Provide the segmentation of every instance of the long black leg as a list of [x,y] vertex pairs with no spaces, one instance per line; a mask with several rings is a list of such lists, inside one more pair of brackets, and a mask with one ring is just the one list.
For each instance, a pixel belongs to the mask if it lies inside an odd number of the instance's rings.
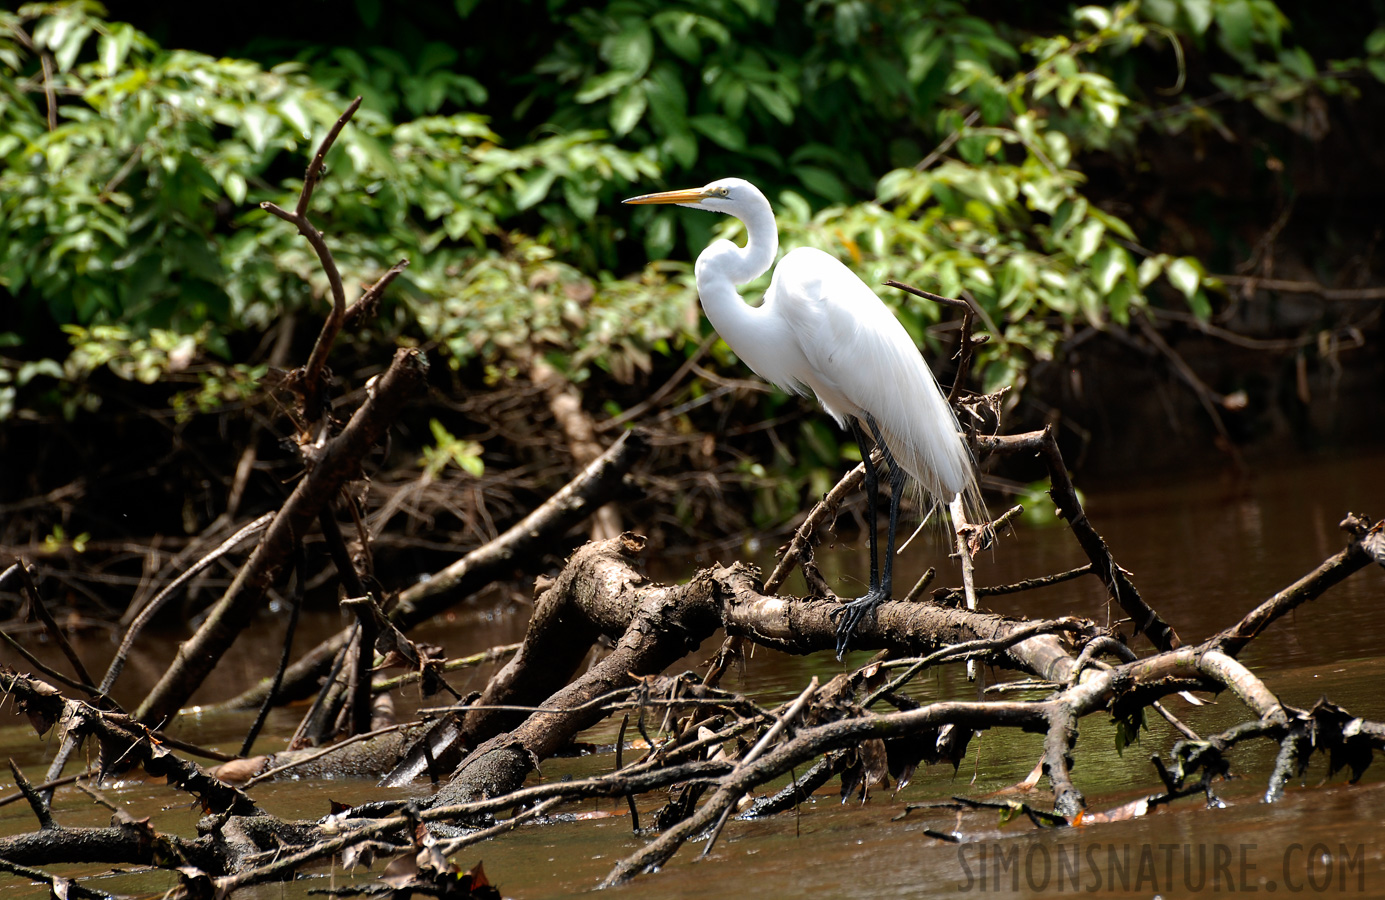
[[873,417],[867,416],[867,422],[878,444],[881,448],[889,469],[891,491],[886,548],[880,592],[885,599],[890,599],[892,592],[892,572],[901,500],[907,476],[903,469],[896,462]]
[[857,419],[853,418],[850,421],[851,430],[861,452],[865,468],[864,478],[865,482],[864,490],[866,495],[869,554],[869,574],[868,593],[875,593],[880,585],[878,558],[878,474],[872,461],[870,449]]
[[903,473],[895,463],[872,417],[867,416],[867,422],[890,467],[891,488],[890,520],[882,582],[878,548],[878,475],[871,461],[867,443],[857,419],[850,420],[850,427],[861,449],[864,462],[870,560],[870,575],[867,593],[859,599],[845,603],[833,613],[838,618],[837,635],[837,658],[841,659],[857,626],[885,600],[889,598],[892,578],[892,557],[899,511],[899,501],[903,486]]

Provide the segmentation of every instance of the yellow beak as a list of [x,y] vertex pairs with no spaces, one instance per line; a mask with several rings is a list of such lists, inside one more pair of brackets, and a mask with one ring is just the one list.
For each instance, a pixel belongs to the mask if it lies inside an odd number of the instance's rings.
[[647,194],[624,200],[623,203],[636,205],[651,204],[666,204],[695,203],[707,198],[707,194],[703,188],[694,188]]

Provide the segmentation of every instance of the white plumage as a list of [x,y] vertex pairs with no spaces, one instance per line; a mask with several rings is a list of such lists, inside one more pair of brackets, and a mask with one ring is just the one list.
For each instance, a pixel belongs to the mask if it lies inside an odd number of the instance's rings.
[[[743,361],[761,377],[788,391],[812,391],[837,423],[861,436],[862,428],[880,434],[887,452],[934,503],[950,505],[955,515],[974,517],[983,513],[971,458],[954,414],[933,375],[902,325],[872,290],[837,259],[817,249],[801,248],[789,252],[779,263],[759,307],[746,304],[735,288],[762,275],[773,264],[778,248],[777,230],[768,199],[748,181],[732,178],[715,181],[701,188],[644,195],[624,202],[635,204],[670,203],[732,215],[745,223],[748,239],[744,249],[725,239],[713,242],[698,256],[695,273],[701,303],[714,328]],[[871,522],[872,584],[867,593],[840,623],[838,650],[842,651],[856,623],[889,595],[900,479],[892,478],[891,519],[884,579],[875,581],[875,523]]]

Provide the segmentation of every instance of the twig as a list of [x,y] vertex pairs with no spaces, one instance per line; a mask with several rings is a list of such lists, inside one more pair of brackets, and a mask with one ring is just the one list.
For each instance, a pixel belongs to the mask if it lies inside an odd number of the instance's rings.
[[792,766],[828,750],[851,745],[867,738],[884,738],[950,723],[964,727],[1033,726],[1047,724],[1047,703],[975,703],[941,702],[909,711],[844,719],[802,730],[755,762],[722,779],[716,792],[694,814],[663,833],[659,838],[618,862],[601,883],[602,888],[614,886],[666,863],[684,842],[709,826],[728,804],[734,802],[751,787],[787,771]]
[[[639,430],[623,432],[600,458],[497,538],[469,552],[428,579],[416,583],[403,590],[389,617],[404,632],[492,582],[499,571],[512,571],[519,560],[541,560],[556,538],[578,523],[622,488],[627,471],[649,452],[649,444]],[[285,676],[286,685],[315,684],[349,638],[349,627],[319,644],[291,666]],[[264,688],[255,687],[225,705],[234,709],[261,703]]]
[[255,785],[298,767],[339,751],[345,747],[355,743],[398,731],[402,729],[418,725],[418,721],[395,724],[371,731],[354,735],[325,748],[256,775],[241,785],[241,790],[248,790]]
[[1194,392],[1222,439],[1222,447],[1230,454],[1238,469],[1244,471],[1246,466],[1228,431],[1218,408],[1231,408],[1227,397],[1215,391],[1199,378],[1188,363],[1174,350],[1146,317],[1140,316],[1135,319],[1147,340],[1162,354],[1167,358],[1177,374]]
[[[51,794],[54,788],[72,783],[88,775],[89,771],[66,776],[34,786],[35,791]],[[24,793],[19,791],[0,797],[0,807],[16,802],[22,799],[26,799]]]
[[444,856],[450,856],[465,847],[508,832],[527,821],[541,816],[563,801],[563,797],[554,797],[543,801],[528,809],[490,827],[446,841],[439,848]]
[[86,694],[108,708],[115,709],[119,708],[110,697],[92,685],[82,683],[67,676],[45,664],[35,656],[25,647],[4,631],[0,631],[0,638],[37,670],[46,676],[68,687]]
[[973,306],[966,300],[946,297],[893,280],[885,280],[884,285],[899,289],[916,296],[936,302],[940,304],[961,310],[965,313],[970,313],[974,312]]
[[57,130],[57,106],[56,96],[52,81],[54,75],[52,57],[45,51],[40,51],[39,55],[43,74],[43,88],[47,110],[47,127],[50,132]]
[[[623,767],[623,754],[626,731],[629,724],[629,715],[627,712],[623,717],[617,736],[615,744],[615,771],[619,772]],[[631,816],[632,826],[632,833],[639,834],[639,815],[633,794],[626,794],[626,799]]]
[[1059,516],[1067,521],[1075,537],[1092,564],[1092,571],[1102,579],[1111,596],[1156,648],[1165,651],[1182,646],[1175,630],[1142,598],[1126,571],[1117,565],[1105,541],[1088,520],[1069,476],[1051,426],[1046,426],[1043,430],[1017,435],[991,436],[977,435],[976,440],[981,447],[994,453],[1011,454],[1021,452],[1034,452],[1043,459],[1049,472],[1051,494]]
[[[370,673],[373,663],[375,644],[379,633],[375,617],[366,606],[370,603],[369,594],[353,560],[335,516],[332,502],[327,502],[320,511],[318,517],[319,526],[331,558],[347,597],[365,601],[354,604],[341,603],[356,615],[356,636],[347,651],[348,660],[353,663],[347,678],[347,688],[336,691],[349,710],[349,733],[354,734],[369,731],[372,698]],[[320,732],[312,736],[316,743],[325,741],[331,734]],[[330,709],[322,724],[326,724],[332,717]]]
[[27,779],[13,758],[9,758],[8,763],[18,790],[28,803],[38,822],[41,830],[51,830],[59,827],[53,817],[49,805]]
[[913,167],[918,171],[924,171],[931,167],[933,163],[944,156],[962,135],[963,131],[976,123],[980,117],[980,109],[974,109],[964,120],[961,126],[952,132],[932,151]]
[[[493,646],[486,650],[465,656],[446,660],[441,664],[441,672],[451,672],[474,667],[499,660],[514,654],[521,645],[516,643]],[[420,681],[422,676],[418,671],[410,671],[394,677],[373,681],[372,690],[377,694],[394,690]]]
[[77,900],[120,900],[116,895],[87,887],[68,878],[50,874],[39,869],[22,865],[0,858],[0,870],[5,871],[34,882],[44,883],[48,885],[52,896],[56,897],[63,896]]
[[1209,276],[1231,286],[1242,286],[1249,292],[1257,289],[1290,293],[1312,294],[1330,301],[1368,301],[1385,299],[1385,287],[1347,288],[1332,288],[1313,281],[1301,281],[1234,275],[1215,275]]
[[[1268,352],[1284,352],[1296,350],[1317,344],[1321,332],[1315,332],[1294,338],[1274,339],[1255,338],[1246,336],[1203,320],[1191,313],[1173,309],[1152,308],[1146,311],[1157,319],[1175,321],[1195,329],[1201,333],[1239,347]],[[1336,327],[1330,332],[1335,340],[1341,340],[1351,349],[1362,347],[1366,342],[1365,337],[1355,323]]]
[[975,349],[972,334],[975,317],[982,312],[969,298],[960,299],[948,298],[893,280],[885,280],[885,285],[899,289],[919,297],[962,310],[963,314],[958,352],[957,369],[952,386],[947,397],[948,404],[953,406],[961,395],[963,385],[967,379]]
[[611,418],[596,424],[596,429],[600,431],[608,431],[619,427],[643,415],[666,397],[697,364],[708,349],[720,336],[712,331],[666,382],[643,401]]
[[274,674],[271,678],[265,698],[243,740],[238,756],[248,757],[275,701],[291,656],[292,645],[301,610],[306,579],[305,564],[301,544],[296,553],[293,564],[296,578],[290,600],[291,605],[289,620],[287,624],[279,662]]
[[[1004,585],[987,586],[976,588],[977,597],[999,596],[1027,591],[1062,583],[1094,572],[1091,563],[1064,572],[1038,577]],[[962,597],[959,589],[951,589],[941,589],[935,593],[934,600],[944,602],[954,602]]]
[[195,563],[176,578],[147,603],[129,626],[116,653],[110,663],[102,681],[101,691],[108,692],[122,671],[134,641],[142,629],[162,608],[175,592],[198,574],[244,541],[266,529],[275,516],[272,512],[263,515],[244,526],[225,540],[215,549]]
[[[814,536],[819,528],[836,517],[838,509],[846,497],[859,489],[864,480],[866,462],[851,468],[826,495],[816,504],[796,530],[789,543],[780,551],[778,563],[764,583],[764,593],[773,594],[781,587],[810,546]],[[742,654],[745,640],[742,636],[732,635],[727,637],[711,662],[702,683],[707,686],[716,686],[731,663]]]
[[[18,562],[21,581],[27,594],[31,613],[41,621],[46,631],[70,662],[79,681],[86,686],[87,693],[92,693],[93,680],[76,652],[53,618],[43,601],[33,577],[33,573],[28,562],[21,558]],[[106,693],[104,688],[97,693]]]
[[346,640],[337,648],[326,677],[322,682],[309,709],[304,715],[287,745],[289,749],[296,750],[313,743],[321,743],[329,739],[328,721],[333,723],[341,692],[340,677],[342,670],[350,659],[350,651],[358,642],[360,624],[357,620],[348,627]]
[[[807,686],[786,711],[737,764],[730,777],[734,777],[739,774],[759,757],[799,715],[816,692],[819,686],[818,678],[814,675]],[[704,858],[711,852],[737,801],[733,800],[725,808],[710,834],[699,858]]]
[[1082,632],[1090,630],[1091,622],[1073,617],[1035,622],[1020,626],[1004,637],[997,639],[981,639],[953,644],[915,660],[891,660],[880,664],[883,668],[908,667],[904,672],[868,695],[860,704],[867,709],[883,697],[896,691],[926,667],[938,662],[1006,649],[1035,636],[1063,632]]
[[362,293],[344,312],[342,326],[351,325],[357,318],[368,318],[373,316],[375,308],[388,285],[409,266],[409,260],[405,258],[400,260],[388,270],[373,284]]
[[[322,413],[320,379],[331,347],[345,319],[346,307],[345,294],[340,273],[322,234],[312,224],[307,215],[309,203],[316,185],[321,176],[325,157],[344,127],[361,105],[362,97],[357,96],[323,139],[306,172],[303,186],[295,211],[289,212],[269,201],[261,202],[262,209],[294,225],[315,250],[329,282],[334,305],[325,322],[303,371],[303,407],[305,420],[315,423]],[[385,276],[392,279],[394,268]]]
[[1370,565],[1372,557],[1362,548],[1362,538],[1368,534],[1369,521],[1363,529],[1356,517],[1350,516],[1340,524],[1354,534],[1346,548],[1330,557],[1312,571],[1259,605],[1248,613],[1238,622],[1216,635],[1210,643],[1218,649],[1233,656],[1274,622],[1300,605],[1314,599],[1355,572]]
[[313,465],[271,522],[264,536],[223,597],[212,608],[201,628],[180,647],[175,660],[136,712],[144,722],[161,722],[170,718],[213,669],[238,635],[250,622],[263,597],[322,508],[349,478],[358,477],[361,459],[382,438],[401,411],[406,400],[425,384],[428,364],[421,351],[401,347],[389,369],[378,379],[374,390],[352,416],[340,434],[326,441],[317,453]]
[[918,602],[929,585],[932,583],[936,576],[936,568],[930,566],[919,579],[903,599],[903,602],[908,603]]

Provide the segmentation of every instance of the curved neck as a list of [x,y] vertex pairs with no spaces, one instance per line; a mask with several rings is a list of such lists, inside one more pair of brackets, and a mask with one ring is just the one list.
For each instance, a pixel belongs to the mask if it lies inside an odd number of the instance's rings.
[[732,214],[746,225],[747,242],[744,248],[719,246],[718,261],[719,274],[724,275],[732,285],[743,285],[757,278],[770,269],[776,257],[778,248],[777,226],[768,200],[757,192],[753,196],[747,197],[744,205]]
[[712,325],[738,356],[760,375],[775,383],[783,383],[779,373],[773,370],[772,361],[765,352],[783,341],[783,322],[769,313],[768,308],[749,306],[736,290],[736,286],[746,284],[768,271],[774,262],[778,248],[777,227],[768,201],[758,193],[732,213],[746,225],[748,243],[742,248],[727,240],[716,240],[699,255],[695,267],[696,281],[701,304]]

